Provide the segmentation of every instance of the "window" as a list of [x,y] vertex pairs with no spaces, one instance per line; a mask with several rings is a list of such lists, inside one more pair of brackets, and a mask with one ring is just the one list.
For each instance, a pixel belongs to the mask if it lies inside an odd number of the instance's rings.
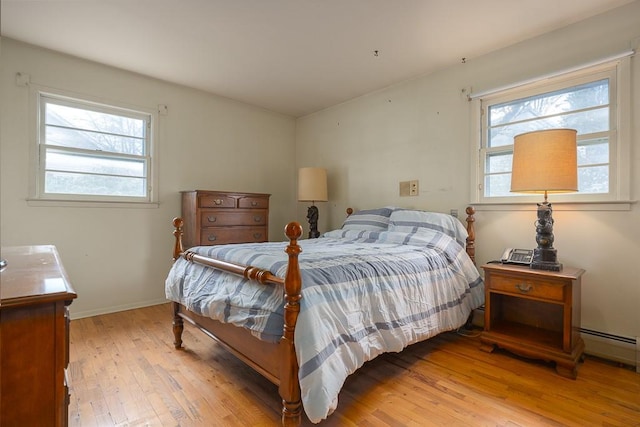
[[533,200],[532,196],[510,193],[511,169],[514,137],[520,133],[552,128],[571,128],[577,130],[578,146],[578,193],[554,195],[554,201],[578,202],[620,201],[629,178],[619,175],[625,171],[623,154],[625,145],[620,137],[619,126],[621,116],[618,87],[621,61],[617,61],[550,78],[479,97],[476,103],[479,110],[480,136],[477,181],[475,186],[478,190],[476,197],[477,202],[494,203],[526,202]]
[[38,93],[39,121],[36,198],[75,201],[103,201],[152,202],[152,156],[152,113],[143,112],[40,92]]

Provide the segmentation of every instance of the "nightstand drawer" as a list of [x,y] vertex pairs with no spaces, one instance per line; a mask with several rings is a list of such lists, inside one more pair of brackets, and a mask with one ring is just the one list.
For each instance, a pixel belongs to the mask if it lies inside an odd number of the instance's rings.
[[202,245],[216,245],[234,243],[257,243],[266,241],[267,237],[267,231],[265,227],[229,227],[225,228],[210,228],[202,229],[201,236]]
[[564,302],[564,291],[565,287],[561,284],[555,284],[543,281],[535,280],[528,278],[508,277],[497,274],[492,276],[489,286],[491,290],[499,291],[517,295],[522,295],[554,301]]
[[203,210],[201,213],[201,226],[204,227],[220,226],[239,225],[245,225],[249,226],[256,225],[266,225],[268,212],[266,210],[244,211],[227,212],[218,210]]

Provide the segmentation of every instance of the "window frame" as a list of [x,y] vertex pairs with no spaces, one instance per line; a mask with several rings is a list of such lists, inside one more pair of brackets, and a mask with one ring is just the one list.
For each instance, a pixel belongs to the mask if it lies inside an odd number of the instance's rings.
[[[486,147],[488,136],[488,120],[487,111],[490,106],[599,80],[604,76],[609,79],[610,102],[609,151],[609,193],[579,193],[553,194],[551,202],[562,204],[627,204],[627,210],[630,199],[630,147],[631,81],[630,60],[628,56],[594,65],[587,66],[564,73],[559,73],[551,77],[546,76],[504,89],[497,90],[471,98],[474,135],[472,139],[472,155],[474,168],[472,172],[471,193],[472,204],[481,206],[518,205],[541,201],[539,195],[524,195],[516,194],[498,197],[488,197],[484,195],[484,188],[486,172],[485,165],[487,154],[512,150],[513,145],[490,148]],[[582,139],[578,135],[578,143]]]
[[[34,132],[32,152],[29,196],[28,200],[32,205],[36,205],[40,202],[71,206],[93,204],[97,206],[106,206],[113,205],[122,206],[128,204],[135,206],[157,206],[157,196],[158,192],[157,179],[157,133],[158,111],[149,108],[127,105],[122,102],[114,101],[31,84],[32,114],[32,128]],[[145,155],[139,158],[144,158],[145,166],[146,191],[144,197],[127,196],[67,193],[45,193],[45,178],[46,147],[44,111],[48,100],[55,104],[83,108],[92,111],[112,114],[144,120],[146,128],[145,137]],[[106,152],[103,157],[112,159],[117,158],[125,159],[128,155],[122,155]],[[67,149],[65,146],[64,151],[73,152],[82,152],[81,149]]]

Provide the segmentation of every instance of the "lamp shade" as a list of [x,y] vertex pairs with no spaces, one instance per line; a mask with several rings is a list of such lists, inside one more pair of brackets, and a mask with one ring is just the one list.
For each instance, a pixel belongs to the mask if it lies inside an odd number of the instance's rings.
[[515,136],[514,143],[511,185],[511,192],[526,193],[559,193],[574,192],[578,190],[577,173],[577,131],[573,129],[550,129],[525,133]]
[[326,170],[322,168],[307,167],[305,168],[300,168],[298,172],[298,201],[328,201],[327,184],[327,177]]

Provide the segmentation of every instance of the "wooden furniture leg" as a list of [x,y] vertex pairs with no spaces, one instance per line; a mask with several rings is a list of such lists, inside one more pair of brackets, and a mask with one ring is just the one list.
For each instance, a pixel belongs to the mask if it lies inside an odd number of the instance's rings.
[[174,345],[176,349],[180,349],[182,346],[182,335],[184,328],[184,322],[181,316],[178,315],[179,311],[179,304],[174,301],[172,305],[174,314],[173,319],[173,327],[174,341]]

